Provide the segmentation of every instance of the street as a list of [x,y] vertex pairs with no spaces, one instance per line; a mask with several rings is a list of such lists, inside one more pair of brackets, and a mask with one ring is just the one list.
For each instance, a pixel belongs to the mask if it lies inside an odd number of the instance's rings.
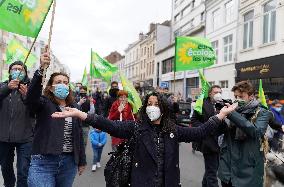
[[[192,153],[191,148],[191,144],[181,143],[180,148],[180,162],[181,178],[181,182],[183,187],[201,187],[201,183],[204,169],[203,158],[200,152]],[[104,177],[103,172],[103,167],[100,169],[95,172],[91,172],[92,156],[92,151],[90,147],[89,148],[90,143],[88,142],[87,150],[86,153],[88,165],[83,175],[81,177],[77,176],[74,183],[74,187],[104,187],[105,185]],[[110,143],[110,138],[108,138],[108,142],[103,152],[101,163],[104,167],[108,159],[107,153],[111,150]]]
[[[180,148],[180,160],[181,182],[183,187],[200,187],[202,179],[204,168],[203,162],[203,158],[200,152],[192,153],[191,148],[191,144],[181,143]],[[108,137],[108,141],[106,146],[103,151],[101,163],[102,167],[95,172],[91,172],[92,160],[92,150],[90,146],[90,142],[88,142],[86,153],[88,166],[82,176],[76,176],[76,178],[73,187],[104,187],[105,183],[103,171],[103,167],[106,163],[108,159],[107,153],[111,151],[110,141],[110,137]],[[0,173],[0,186],[3,187],[3,180],[1,170]]]

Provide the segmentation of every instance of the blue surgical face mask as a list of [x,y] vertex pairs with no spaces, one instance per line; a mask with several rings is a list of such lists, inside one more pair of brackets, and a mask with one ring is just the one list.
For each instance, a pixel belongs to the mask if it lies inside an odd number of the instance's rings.
[[280,107],[273,107],[274,110],[280,113],[282,108]]
[[69,94],[69,87],[64,84],[58,84],[54,85],[55,88],[53,94],[54,92],[54,94],[58,99],[65,100]]
[[17,79],[21,81],[24,80],[25,76],[25,73],[23,71],[15,70],[13,71],[11,71],[11,79],[13,80]]

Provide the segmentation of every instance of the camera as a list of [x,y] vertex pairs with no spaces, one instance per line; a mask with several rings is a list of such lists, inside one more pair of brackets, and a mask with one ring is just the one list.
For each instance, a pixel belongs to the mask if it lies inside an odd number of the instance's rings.
[[215,106],[216,110],[220,110],[225,106],[227,105],[224,103],[227,103],[231,105],[233,104],[232,100],[230,99],[223,99],[221,100],[216,102]]

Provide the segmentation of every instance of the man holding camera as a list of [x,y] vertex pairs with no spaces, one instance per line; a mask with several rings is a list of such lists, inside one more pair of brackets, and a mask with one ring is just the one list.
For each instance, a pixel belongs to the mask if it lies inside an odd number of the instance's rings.
[[14,151],[16,148],[17,158],[17,186],[23,187],[27,186],[27,177],[30,160],[33,136],[33,127],[34,122],[31,116],[31,113],[29,112],[25,103],[27,91],[27,85],[29,82],[27,75],[27,69],[25,65],[20,61],[16,61],[9,66],[9,74],[10,72],[9,80],[0,84],[0,161],[2,173],[4,180],[4,186],[9,187],[15,186],[16,180],[13,167],[14,157]]
[[261,107],[259,102],[254,98],[254,90],[252,84],[247,81],[243,81],[236,84],[232,89],[238,106],[236,110],[227,116],[229,122],[225,127],[223,132],[224,134],[224,138],[221,145],[219,166],[218,175],[223,187],[263,187],[264,165],[265,159],[264,155],[267,150],[267,141],[264,137],[269,121],[271,113]]
[[[212,132],[212,134],[204,139],[203,141],[199,143],[199,147],[198,149],[203,153],[205,166],[205,172],[203,177],[202,186],[203,187],[218,187],[217,173],[219,160],[219,154],[218,137],[217,132]],[[218,109],[217,111],[215,107],[216,102],[222,99],[221,96],[222,91],[220,86],[216,85],[214,85],[210,88],[209,93],[209,97],[204,100],[202,109],[202,113],[201,115],[195,111],[194,111],[191,119],[192,125],[192,126],[196,127],[201,125],[208,121],[210,117],[211,117],[218,113]]]

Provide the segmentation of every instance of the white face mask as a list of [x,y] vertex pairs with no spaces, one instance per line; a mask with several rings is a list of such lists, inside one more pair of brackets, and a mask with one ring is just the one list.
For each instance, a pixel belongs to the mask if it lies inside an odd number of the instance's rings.
[[222,97],[221,93],[218,93],[213,96],[214,101],[219,102],[217,101],[222,101]]
[[160,118],[161,114],[160,108],[155,106],[147,106],[146,108],[146,112],[148,116],[151,121],[155,121]]

